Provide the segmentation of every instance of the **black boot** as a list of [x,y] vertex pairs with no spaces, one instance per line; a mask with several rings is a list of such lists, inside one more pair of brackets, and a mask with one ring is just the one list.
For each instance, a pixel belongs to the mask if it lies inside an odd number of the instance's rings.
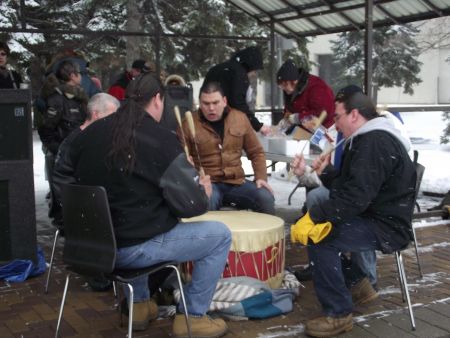
[[305,268],[300,270],[295,271],[294,274],[299,281],[307,281],[312,280],[312,269],[311,265],[309,265]]
[[91,276],[85,276],[85,279],[88,284],[92,289],[93,291],[102,292],[110,290],[112,287],[112,281],[109,280],[102,276],[95,277]]

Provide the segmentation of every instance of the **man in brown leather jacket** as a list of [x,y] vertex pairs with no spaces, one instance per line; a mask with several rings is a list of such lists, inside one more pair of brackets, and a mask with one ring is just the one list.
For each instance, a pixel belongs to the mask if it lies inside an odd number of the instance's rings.
[[[185,140],[196,167],[204,169],[206,175],[210,175],[213,187],[213,192],[210,198],[209,210],[217,210],[224,205],[230,205],[242,209],[249,209],[263,213],[274,214],[274,198],[272,189],[267,182],[266,163],[265,154],[254,130],[245,114],[235,109],[230,109],[227,105],[227,100],[219,83],[215,82],[210,82],[203,85],[200,91],[200,110],[193,115],[195,130],[195,138],[189,129],[188,122],[184,121],[183,128]],[[252,163],[255,178],[254,182],[246,180],[241,160],[243,150]]]

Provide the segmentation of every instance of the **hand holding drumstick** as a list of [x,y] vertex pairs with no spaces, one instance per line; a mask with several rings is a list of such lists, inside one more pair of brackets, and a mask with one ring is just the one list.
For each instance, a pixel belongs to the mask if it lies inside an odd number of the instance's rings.
[[315,159],[312,164],[312,172],[317,170],[319,175],[321,174],[323,170],[327,165],[331,163],[331,155],[345,140],[346,139],[341,139],[335,146],[321,153],[318,158]]
[[[183,140],[184,146],[184,150],[186,154],[188,161],[194,166],[193,160],[189,153],[186,140],[183,129],[182,124],[180,112],[178,106],[174,106],[174,111],[180,130]],[[212,185],[211,181],[210,176],[205,174],[201,167],[200,173],[199,184],[204,188],[206,195],[210,198],[212,194]],[[190,129],[192,122],[192,126],[191,133],[194,130],[193,136],[195,137],[195,129],[193,129],[193,122],[191,113],[187,114],[189,116],[188,121]]]
[[199,182],[200,185],[204,188],[206,195],[210,198],[212,194],[212,185],[211,180],[209,175],[200,175]]
[[326,166],[331,163],[331,155],[336,149],[338,147],[346,140],[342,139],[333,147],[321,153],[313,162],[309,171],[307,168],[306,163],[303,154],[297,154],[291,164],[291,169],[293,173],[297,176],[301,176],[305,174],[305,173],[310,174],[317,170],[317,174],[320,175]]

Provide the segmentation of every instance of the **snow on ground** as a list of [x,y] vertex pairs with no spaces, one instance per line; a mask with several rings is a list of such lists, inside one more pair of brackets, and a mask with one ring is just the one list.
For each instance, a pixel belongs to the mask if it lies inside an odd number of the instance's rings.
[[402,117],[413,144],[413,148],[419,151],[419,156],[418,161],[425,166],[425,171],[421,187],[421,191],[441,193],[447,193],[450,189],[450,145],[440,145],[439,141],[446,123],[442,119],[442,112],[409,112],[407,113],[402,113]]

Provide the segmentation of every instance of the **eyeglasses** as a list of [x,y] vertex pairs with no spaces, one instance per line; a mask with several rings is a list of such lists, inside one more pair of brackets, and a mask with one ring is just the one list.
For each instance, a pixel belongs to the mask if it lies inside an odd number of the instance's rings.
[[343,116],[347,115],[349,114],[344,113],[342,114],[335,114],[334,119],[335,123],[336,122]]
[[7,56],[7,53],[3,52],[0,52],[0,56]]

